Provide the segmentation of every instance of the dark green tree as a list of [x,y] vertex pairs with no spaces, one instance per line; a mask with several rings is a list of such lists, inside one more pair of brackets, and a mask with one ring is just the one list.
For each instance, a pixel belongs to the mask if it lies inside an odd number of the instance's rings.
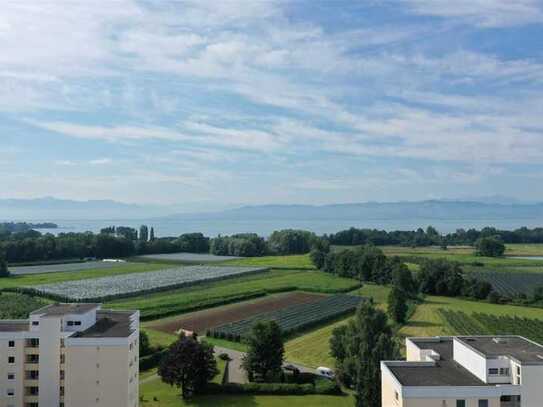
[[505,245],[501,239],[497,237],[484,237],[477,240],[475,244],[475,254],[479,256],[490,257],[502,257],[506,249]]
[[182,333],[178,340],[171,345],[169,350],[160,363],[158,370],[158,374],[162,379],[167,384],[181,388],[182,396],[185,400],[189,398],[205,389],[207,385],[218,373],[217,364],[214,355],[214,351],[212,346],[205,342],[199,342],[195,336],[189,337]]
[[142,330],[140,330],[139,341],[139,351],[140,357],[146,356],[152,353],[153,351],[152,347],[151,346],[149,338],[146,332]]
[[462,269],[458,263],[449,261],[445,259],[427,259],[421,264],[419,272],[417,276],[418,278],[420,291],[425,294],[451,296],[459,296],[464,288],[465,283]]
[[399,324],[402,324],[406,322],[407,314],[408,310],[407,297],[406,293],[403,290],[396,286],[394,286],[391,290],[388,296],[388,313],[392,320]]
[[253,381],[256,375],[263,380],[268,381],[273,381],[276,376],[280,374],[284,358],[284,344],[281,330],[277,323],[273,321],[267,322],[259,322],[254,325],[250,334],[247,339],[248,351],[242,362],[243,368],[247,371],[249,379]]
[[412,298],[416,296],[418,291],[418,288],[411,272],[406,264],[396,257],[391,259],[390,262],[391,268],[392,284],[397,287],[404,292],[407,296]]
[[366,301],[358,308],[355,318],[344,328],[335,330],[331,340],[332,353],[335,358],[338,372],[356,391],[356,407],[381,407],[381,379],[380,364],[382,360],[394,360],[399,358],[399,351],[385,313],[375,308],[371,301]]
[[155,239],[155,234],[154,227],[151,227],[150,231],[150,235],[149,239],[150,241],[154,241]]
[[0,278],[5,277],[9,277],[10,275],[10,273],[8,269],[7,264],[3,257],[0,257]]
[[145,242],[147,242],[149,239],[149,230],[148,226],[144,225],[141,225],[140,227],[139,236],[139,240]]
[[328,241],[322,238],[318,238],[315,242],[310,252],[310,259],[317,269],[321,269],[325,266],[326,257],[330,251],[330,245]]

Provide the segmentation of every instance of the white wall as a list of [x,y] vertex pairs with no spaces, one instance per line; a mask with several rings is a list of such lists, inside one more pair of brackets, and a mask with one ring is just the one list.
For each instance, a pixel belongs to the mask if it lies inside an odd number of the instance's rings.
[[487,363],[486,358],[467,346],[456,338],[455,337],[453,344],[454,360],[481,380],[486,382],[487,378]]

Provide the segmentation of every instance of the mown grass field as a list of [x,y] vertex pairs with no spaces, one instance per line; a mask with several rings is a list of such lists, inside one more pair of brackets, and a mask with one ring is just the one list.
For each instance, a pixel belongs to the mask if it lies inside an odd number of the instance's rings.
[[20,275],[0,279],[0,289],[45,284],[52,284],[67,281],[72,281],[111,276],[134,273],[140,273],[154,271],[167,268],[169,266],[159,263],[127,263],[124,265],[105,269],[101,268],[82,271],[72,271],[40,274]]
[[281,268],[296,269],[315,269],[315,268],[310,259],[308,254],[303,255],[275,256],[270,256],[250,258],[239,259],[227,261],[220,263],[226,265],[253,266],[266,266],[281,269]]
[[223,303],[230,300],[233,302],[241,300],[244,296],[296,290],[314,292],[326,292],[331,293],[355,289],[359,285],[355,280],[343,278],[317,271],[293,270],[270,270],[272,271],[211,283],[205,283],[192,287],[135,297],[110,302],[105,305],[114,309],[139,309],[143,319],[156,319],[171,315],[179,314],[197,309],[203,309]]

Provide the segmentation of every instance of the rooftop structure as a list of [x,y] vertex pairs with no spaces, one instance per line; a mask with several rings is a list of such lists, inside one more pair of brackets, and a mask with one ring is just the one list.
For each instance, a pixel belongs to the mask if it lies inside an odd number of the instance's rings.
[[461,336],[455,337],[410,338],[406,339],[407,361],[382,361],[382,407],[419,407],[423,406],[452,407],[543,407],[543,346],[520,336]]

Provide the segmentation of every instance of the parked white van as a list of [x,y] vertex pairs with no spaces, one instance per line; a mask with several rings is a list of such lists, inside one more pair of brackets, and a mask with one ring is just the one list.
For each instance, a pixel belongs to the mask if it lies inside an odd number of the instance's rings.
[[333,370],[329,368],[325,367],[318,367],[316,370],[316,374],[319,376],[327,378],[332,380],[335,379],[335,374]]

